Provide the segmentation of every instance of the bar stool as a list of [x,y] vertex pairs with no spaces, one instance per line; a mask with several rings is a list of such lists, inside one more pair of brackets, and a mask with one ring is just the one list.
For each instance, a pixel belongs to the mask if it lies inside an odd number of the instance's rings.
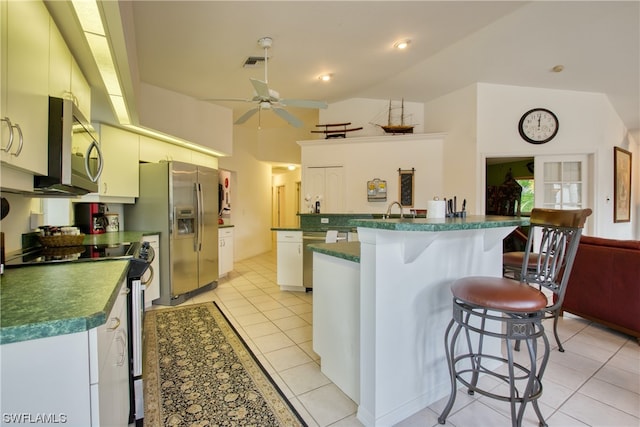
[[[488,397],[509,402],[513,427],[521,427],[526,405],[531,402],[538,418],[540,426],[546,426],[537,401],[542,393],[542,379],[549,357],[549,344],[542,322],[547,312],[561,306],[584,224],[591,213],[591,209],[573,210],[534,209],[531,214],[529,241],[540,232],[540,244],[534,257],[531,244],[525,249],[519,281],[503,277],[467,277],[456,280],[451,287],[453,298],[453,315],[445,333],[445,351],[451,379],[451,392],[448,402],[438,420],[443,425],[455,402],[458,381],[468,389],[468,393],[472,395],[476,392]],[[483,389],[479,384],[480,375],[488,375],[508,384],[509,393],[502,395]],[[513,341],[525,341],[529,358],[519,363],[513,362]],[[494,354],[484,347],[486,337],[497,338],[504,341],[506,354]],[[549,307],[543,288],[555,294],[555,303]],[[542,340],[542,357],[538,358],[538,339]],[[494,370],[502,363],[506,363],[506,372]]]

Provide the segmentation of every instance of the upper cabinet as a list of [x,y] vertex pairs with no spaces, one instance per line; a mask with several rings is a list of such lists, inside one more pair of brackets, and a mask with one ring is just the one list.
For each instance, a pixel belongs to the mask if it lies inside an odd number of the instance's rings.
[[75,59],[71,54],[59,30],[51,18],[50,23],[49,44],[50,48],[49,63],[49,95],[60,98],[71,99],[88,121],[91,119],[91,90],[89,85],[78,65]]
[[99,181],[99,195],[113,197],[138,197],[139,193],[139,141],[140,135],[103,124],[99,126],[100,140],[100,145],[103,153],[105,165]]
[[0,115],[1,121],[0,159],[4,165],[8,165],[33,174],[47,174],[48,84],[50,15],[41,1],[2,1],[0,5],[0,28],[1,52]]

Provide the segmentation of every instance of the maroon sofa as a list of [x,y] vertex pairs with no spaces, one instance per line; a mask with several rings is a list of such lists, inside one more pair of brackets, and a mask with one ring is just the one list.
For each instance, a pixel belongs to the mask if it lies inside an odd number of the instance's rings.
[[582,236],[569,280],[562,310],[599,323],[611,328],[636,337],[640,340],[640,241],[626,240],[616,240],[596,237]]

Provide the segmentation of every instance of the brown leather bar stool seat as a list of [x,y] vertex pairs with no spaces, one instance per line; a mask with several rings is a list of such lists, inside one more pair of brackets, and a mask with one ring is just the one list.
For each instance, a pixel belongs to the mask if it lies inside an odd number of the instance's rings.
[[454,297],[462,302],[487,309],[511,313],[534,313],[545,309],[547,302],[547,297],[539,290],[524,283],[515,283],[511,280],[504,278],[478,276],[480,277],[467,277],[456,280],[451,287],[451,291]]
[[[521,269],[517,280],[505,277],[470,276],[455,280],[451,286],[453,297],[453,315],[445,333],[445,350],[451,381],[451,395],[438,420],[443,425],[455,402],[458,382],[466,387],[469,394],[479,394],[509,403],[513,427],[521,427],[527,403],[531,403],[538,418],[540,426],[547,426],[538,404],[543,388],[542,380],[549,358],[549,342],[543,326],[546,312],[560,310],[583,226],[591,210],[567,210],[533,209],[530,220],[529,241],[520,263]],[[492,389],[483,389],[484,383],[478,382],[481,376],[493,377],[507,386],[505,391],[491,382]],[[514,362],[514,343],[526,343],[527,355]],[[541,236],[534,253],[532,244],[534,235]],[[554,293],[555,301],[550,306],[546,292]],[[499,346],[495,339],[501,340]]]

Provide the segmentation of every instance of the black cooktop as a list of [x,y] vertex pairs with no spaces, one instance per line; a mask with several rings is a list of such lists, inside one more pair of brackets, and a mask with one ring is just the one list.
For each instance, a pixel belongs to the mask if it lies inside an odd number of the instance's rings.
[[89,261],[111,259],[125,259],[132,258],[140,246],[139,243],[122,243],[113,245],[85,245],[69,247],[53,247],[49,248],[41,247],[30,248],[16,254],[8,255],[5,261],[5,267],[9,268],[11,267],[68,262]]

